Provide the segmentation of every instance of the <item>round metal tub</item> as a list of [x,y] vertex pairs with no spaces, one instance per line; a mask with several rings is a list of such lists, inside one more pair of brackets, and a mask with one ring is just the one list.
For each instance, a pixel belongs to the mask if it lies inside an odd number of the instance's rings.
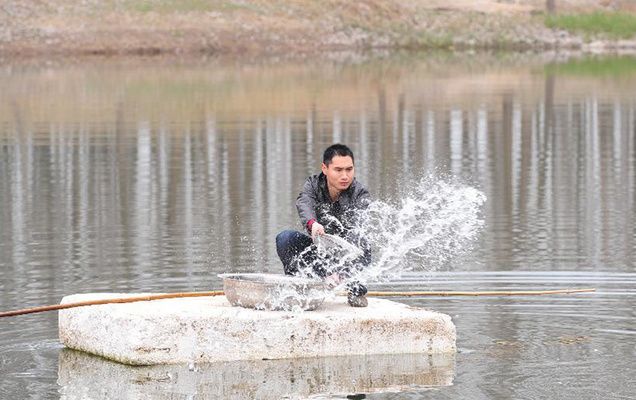
[[257,273],[239,273],[237,274],[223,274],[219,275],[223,280],[223,288],[225,296],[232,305],[263,310],[314,310],[323,303],[327,293],[327,287],[322,281],[284,275]]

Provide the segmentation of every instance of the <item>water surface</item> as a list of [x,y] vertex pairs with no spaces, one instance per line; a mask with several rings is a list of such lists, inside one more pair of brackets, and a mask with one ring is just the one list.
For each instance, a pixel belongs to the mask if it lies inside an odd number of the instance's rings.
[[[561,398],[565,399],[634,398],[634,381],[636,210],[636,75],[631,58],[596,58],[555,63],[546,56],[450,54],[398,54],[392,55],[315,60],[311,63],[272,60],[255,62],[160,59],[107,59],[3,64],[0,74],[0,310],[56,303],[65,295],[84,292],[193,291],[220,288],[219,272],[282,272],[273,243],[278,230],[299,226],[293,203],[307,174],[318,172],[322,149],[334,142],[349,143],[356,155],[356,173],[377,199],[398,203],[415,181],[431,173],[477,187],[488,197],[482,212],[485,226],[471,253],[430,272],[428,265],[416,265],[398,280],[375,287],[390,290],[506,290],[596,286],[596,294],[551,297],[398,299],[450,314],[457,326],[459,353],[443,372],[453,378],[439,387],[415,386],[406,392],[369,394],[368,398]],[[68,366],[90,364],[97,374],[118,369],[104,361],[69,357],[57,342],[56,313],[50,313],[0,320],[0,396],[4,398],[73,398],[87,377]],[[150,393],[126,372],[109,374],[111,385],[126,385],[140,397],[200,398],[209,393],[199,385],[167,381]],[[326,361],[305,374],[307,379],[325,379],[324,371],[361,360]],[[211,380],[210,369],[179,370],[189,383]],[[219,369],[229,374],[253,368],[236,364]],[[111,398],[108,391],[88,393],[91,398]],[[298,386],[290,385],[292,398],[303,396]]]

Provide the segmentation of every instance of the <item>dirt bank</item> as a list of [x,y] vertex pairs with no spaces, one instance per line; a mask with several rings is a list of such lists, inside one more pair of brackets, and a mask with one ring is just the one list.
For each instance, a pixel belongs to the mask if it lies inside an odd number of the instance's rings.
[[[546,1],[531,0],[525,1],[465,0],[448,1],[386,0],[291,0],[285,1],[263,0],[59,0],[52,2],[37,0],[0,0],[0,54],[8,55],[99,54],[157,54],[164,53],[187,54],[198,53],[221,54],[268,54],[348,49],[389,48],[469,48],[508,49],[580,49],[594,51],[618,50],[636,51],[636,37],[629,40],[612,40],[602,37],[587,37],[545,27],[543,13]],[[635,6],[628,0],[555,0],[560,12],[608,9],[630,12]]]

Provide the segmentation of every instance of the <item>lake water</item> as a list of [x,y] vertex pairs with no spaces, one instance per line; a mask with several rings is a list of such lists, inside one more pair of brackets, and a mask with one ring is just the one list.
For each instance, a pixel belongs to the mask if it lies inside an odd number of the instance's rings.
[[[64,295],[87,292],[173,292],[220,289],[219,272],[281,272],[273,241],[278,230],[300,227],[293,203],[306,176],[319,170],[322,149],[336,141],[349,144],[356,155],[356,174],[378,200],[397,203],[420,178],[431,174],[479,188],[487,197],[482,213],[484,228],[469,253],[434,269],[418,264],[398,279],[371,287],[380,290],[527,290],[596,287],[597,293],[546,297],[397,299],[449,314],[457,326],[459,352],[454,357],[402,356],[227,363],[216,365],[130,368],[62,348],[58,341],[56,312],[0,319],[0,398],[48,399],[111,398],[346,398],[347,394],[366,393],[367,398],[574,399],[624,399],[636,397],[636,269],[636,59],[627,57],[562,58],[557,62],[547,55],[455,54],[330,55],[305,62],[292,60],[140,59],[102,59],[2,62],[0,75],[0,311],[59,302]],[[371,378],[353,374],[361,370],[373,371]]]

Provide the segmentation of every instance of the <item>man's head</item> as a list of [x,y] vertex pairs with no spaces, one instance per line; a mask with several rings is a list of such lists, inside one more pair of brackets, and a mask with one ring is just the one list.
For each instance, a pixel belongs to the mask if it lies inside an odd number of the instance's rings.
[[330,192],[334,191],[338,193],[349,188],[353,180],[355,174],[354,165],[354,158],[353,153],[346,145],[340,144],[335,144],[325,149],[323,156],[322,171],[327,178],[327,182]]

